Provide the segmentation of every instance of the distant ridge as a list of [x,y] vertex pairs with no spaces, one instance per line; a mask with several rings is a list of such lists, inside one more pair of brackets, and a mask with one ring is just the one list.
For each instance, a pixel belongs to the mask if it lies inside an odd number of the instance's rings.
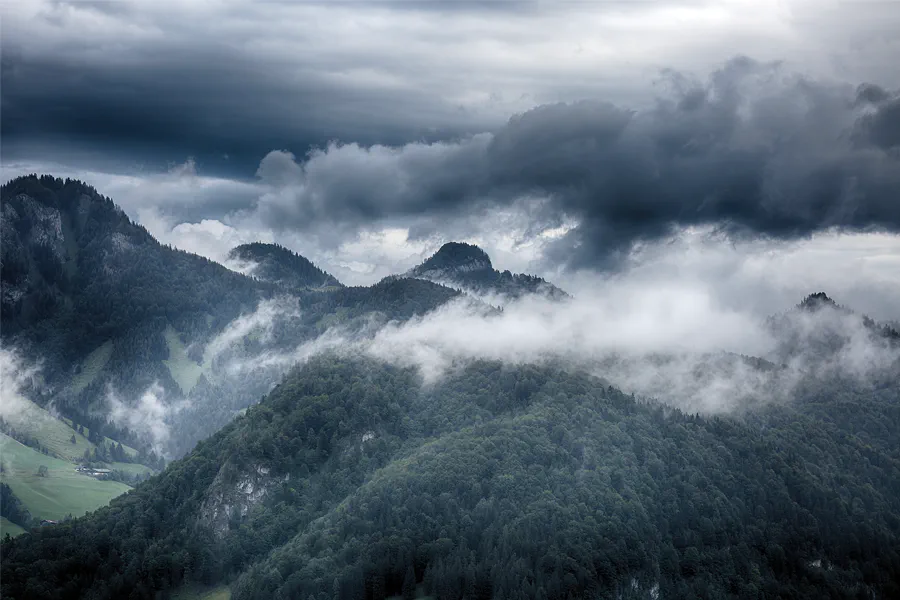
[[816,311],[826,307],[845,310],[841,307],[824,292],[818,292],[809,295],[800,302],[797,306],[797,308],[807,310]]
[[786,360],[791,357],[813,350],[812,355],[822,357],[829,357],[852,344],[854,339],[860,336],[894,346],[900,346],[900,333],[890,324],[880,324],[873,319],[841,305],[824,292],[817,292],[808,295],[791,309],[783,313],[771,316],[767,321],[768,327],[779,341],[777,352],[780,360]]
[[319,268],[303,256],[277,244],[269,243],[256,242],[238,246],[232,249],[227,257],[231,260],[255,263],[249,274],[259,280],[291,288],[314,289],[332,287],[343,287],[341,283],[333,276]]
[[480,294],[498,294],[512,298],[516,298],[529,294],[537,294],[556,300],[568,297],[567,293],[550,283],[539,277],[525,274],[514,274],[507,270],[501,272],[495,269],[488,254],[477,245],[458,242],[448,242],[421,264],[408,271],[405,276],[423,279],[457,287]]

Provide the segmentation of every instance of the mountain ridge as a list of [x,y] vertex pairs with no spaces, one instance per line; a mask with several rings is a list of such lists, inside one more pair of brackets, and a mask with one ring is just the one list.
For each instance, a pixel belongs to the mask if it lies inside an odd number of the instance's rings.
[[514,274],[507,270],[501,272],[495,269],[489,256],[485,251],[476,245],[459,242],[447,242],[422,263],[406,272],[403,276],[425,279],[453,286],[480,295],[497,295],[515,299],[530,294],[537,294],[553,300],[560,300],[570,297],[567,293],[540,277],[523,274]]
[[294,290],[301,289],[318,289],[330,287],[343,287],[342,283],[333,276],[320,268],[303,256],[283,246],[272,243],[255,242],[239,245],[228,252],[227,260],[249,263],[249,268],[245,271],[254,278]]

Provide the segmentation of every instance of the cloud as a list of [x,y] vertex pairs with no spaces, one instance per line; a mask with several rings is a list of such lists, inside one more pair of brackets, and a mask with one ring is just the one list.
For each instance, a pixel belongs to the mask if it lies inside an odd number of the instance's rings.
[[185,406],[183,402],[171,403],[167,400],[165,391],[159,383],[155,382],[149,386],[135,400],[123,399],[110,384],[107,388],[106,400],[109,410],[106,418],[117,425],[128,428],[149,444],[158,455],[166,456],[166,446],[170,437],[170,427],[169,420]]
[[[259,343],[264,345],[271,341],[276,327],[301,316],[296,298],[287,296],[261,301],[253,313],[243,314],[229,323],[224,329],[205,345],[203,352],[203,361],[205,365],[216,366],[227,353],[232,362],[225,361],[224,372],[236,372],[235,361],[240,362],[243,358],[235,358],[234,349],[237,344],[243,342],[251,336]],[[244,353],[238,352],[237,357],[241,357]]]
[[[722,292],[725,287],[696,277],[710,274],[706,270],[687,277],[676,271],[650,276],[638,269],[627,273],[583,279],[574,297],[561,303],[529,296],[505,304],[501,313],[481,310],[466,297],[406,322],[369,322],[359,327],[333,327],[315,339],[292,346],[284,344],[256,347],[252,352],[232,355],[220,365],[232,378],[267,373],[273,380],[297,363],[324,352],[353,356],[363,354],[389,363],[419,368],[427,385],[435,382],[460,365],[475,359],[497,360],[509,364],[550,364],[566,368],[587,370],[630,392],[652,397],[691,412],[718,413],[738,411],[758,403],[791,401],[799,382],[840,376],[865,386],[900,365],[900,349],[873,335],[859,315],[830,311],[789,313],[789,318],[773,327],[766,318]],[[279,317],[277,308],[271,305],[248,320],[273,322]],[[773,362],[761,365],[745,357],[759,357]],[[800,297],[780,307],[781,311],[793,305]]]
[[112,3],[40,0],[3,5],[2,75],[4,150],[7,157],[65,156],[73,160],[87,153],[160,167],[190,155],[211,172],[250,175],[261,157],[272,148],[287,148],[299,155],[334,138],[362,144],[398,145],[423,138],[432,141],[495,128],[513,114],[546,103],[601,96],[629,106],[643,95],[660,68],[706,73],[725,57],[746,53],[765,61],[786,59],[800,71],[854,82],[879,81],[891,88],[900,84],[893,62],[900,44],[900,20],[890,3],[845,2],[824,7],[808,0],[703,2],[692,0],[620,3],[443,2],[268,2],[263,6],[224,3],[135,0]]
[[539,198],[531,207],[532,234],[540,234],[567,221],[575,223],[547,249],[546,259],[575,268],[619,268],[637,243],[660,240],[687,226],[714,226],[733,239],[754,236],[791,240],[829,229],[900,231],[900,149],[895,138],[900,95],[814,81],[746,58],[736,58],[712,74],[704,83],[673,72],[666,76],[669,91],[648,110],[633,110],[594,100],[541,106],[514,117],[499,130],[451,142],[412,143],[396,147],[333,143],[298,162],[292,154],[274,151],[264,158],[257,173],[270,190],[261,196],[256,207],[261,220],[272,228],[314,233],[321,240],[329,227],[338,241],[363,227],[401,223],[428,236],[459,213],[480,215],[490,210],[521,209],[523,198]]
[[22,356],[17,350],[7,347],[0,349],[0,416],[15,427],[25,424],[22,419],[32,420],[37,418],[41,418],[46,414],[41,411],[34,410],[34,404],[27,398],[30,393],[43,387],[40,376],[41,368],[40,362],[31,361]]

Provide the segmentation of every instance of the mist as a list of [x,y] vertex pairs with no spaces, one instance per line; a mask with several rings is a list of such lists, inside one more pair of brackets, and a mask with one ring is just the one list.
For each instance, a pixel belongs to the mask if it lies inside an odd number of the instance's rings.
[[0,348],[0,417],[8,421],[13,421],[27,409],[31,403],[27,396],[28,391],[40,385],[38,376],[40,372],[40,363],[28,361],[14,349],[6,348]]
[[[762,315],[734,305],[720,287],[694,279],[673,277],[648,282],[637,272],[632,276],[584,278],[573,298],[556,302],[533,294],[516,300],[494,296],[483,300],[503,307],[496,311],[467,295],[409,321],[383,323],[373,318],[364,327],[332,327],[315,339],[290,347],[269,347],[252,354],[233,355],[220,366],[233,376],[254,373],[274,378],[316,354],[327,352],[348,356],[363,355],[396,365],[417,367],[426,386],[438,383],[445,374],[471,360],[495,360],[510,364],[541,363],[588,371],[631,393],[654,398],[692,413],[717,414],[739,411],[767,402],[788,402],[798,382],[815,376],[846,377],[863,385],[900,364],[898,346],[876,332],[861,315],[832,306],[817,310],[802,310],[787,305],[779,315]],[[263,303],[255,314],[242,317],[229,331],[243,331],[241,324],[252,323],[266,331],[279,315],[279,305]]]
[[170,421],[184,406],[184,401],[172,402],[167,398],[165,390],[158,382],[154,382],[135,398],[129,398],[122,395],[111,385],[107,385],[106,402],[109,408],[108,420],[116,425],[125,427],[132,431],[143,441],[148,444],[157,455],[163,456],[167,455],[166,446],[171,436],[170,429]]
[[300,314],[296,298],[289,296],[281,296],[273,299],[261,301],[255,310],[250,313],[243,314],[231,322],[218,334],[203,347],[203,361],[207,366],[219,362],[223,355],[234,350],[235,345],[251,336],[259,342],[264,343],[271,341],[275,327],[277,323],[299,318]]

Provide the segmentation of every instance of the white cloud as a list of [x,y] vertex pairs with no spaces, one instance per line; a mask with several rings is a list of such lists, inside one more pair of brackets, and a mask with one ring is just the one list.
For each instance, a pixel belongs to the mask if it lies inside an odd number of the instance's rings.
[[40,362],[28,361],[17,350],[8,347],[0,349],[0,416],[16,427],[24,419],[42,418],[45,414],[33,409],[33,404],[26,395],[31,391],[42,387]]

